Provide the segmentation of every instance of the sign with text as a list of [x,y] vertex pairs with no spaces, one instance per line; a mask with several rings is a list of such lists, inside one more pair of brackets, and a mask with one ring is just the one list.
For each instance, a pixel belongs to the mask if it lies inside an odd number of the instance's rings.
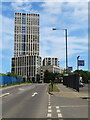
[[68,67],[68,70],[71,71],[74,69],[72,67]]
[[84,66],[84,60],[78,60],[78,66]]

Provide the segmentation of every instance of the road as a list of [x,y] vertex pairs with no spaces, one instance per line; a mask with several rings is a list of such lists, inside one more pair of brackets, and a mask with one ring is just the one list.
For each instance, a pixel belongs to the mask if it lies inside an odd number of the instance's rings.
[[2,95],[4,95],[0,97],[0,100],[2,97],[2,117],[5,118],[88,118],[88,101],[80,98],[68,98],[52,95],[48,94],[47,91],[48,84],[27,84],[29,85],[24,85],[13,87],[7,88],[2,90]]

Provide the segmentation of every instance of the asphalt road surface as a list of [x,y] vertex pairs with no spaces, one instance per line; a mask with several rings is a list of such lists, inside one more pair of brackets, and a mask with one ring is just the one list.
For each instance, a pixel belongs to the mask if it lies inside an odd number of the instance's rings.
[[0,100],[2,97],[2,118],[88,118],[88,100],[84,100],[80,98],[68,98],[52,95],[48,94],[47,91],[48,84],[27,84],[29,85],[24,85],[13,87],[3,89],[2,94],[2,96],[0,96]]

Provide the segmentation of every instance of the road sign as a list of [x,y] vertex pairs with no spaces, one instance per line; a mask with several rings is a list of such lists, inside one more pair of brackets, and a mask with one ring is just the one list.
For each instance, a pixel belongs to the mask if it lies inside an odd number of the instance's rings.
[[84,66],[84,60],[78,60],[78,66]]
[[68,70],[71,71],[74,69],[72,67],[68,67]]

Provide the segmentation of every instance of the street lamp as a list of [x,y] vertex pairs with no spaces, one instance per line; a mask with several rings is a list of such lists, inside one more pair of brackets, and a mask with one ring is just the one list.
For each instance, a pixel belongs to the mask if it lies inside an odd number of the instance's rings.
[[79,70],[79,68],[78,61],[80,56],[78,56],[77,59],[77,70]]
[[67,29],[62,29],[54,28],[51,30],[64,30],[65,32],[66,44],[66,73],[68,69],[68,60],[67,47]]

